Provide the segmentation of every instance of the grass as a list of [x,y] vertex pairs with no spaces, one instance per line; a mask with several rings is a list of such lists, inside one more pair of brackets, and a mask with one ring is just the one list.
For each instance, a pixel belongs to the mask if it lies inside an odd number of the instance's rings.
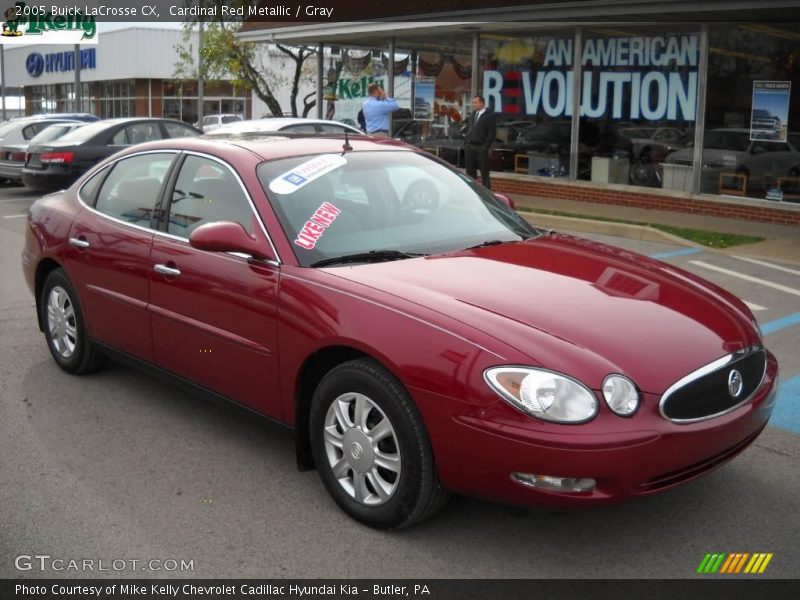
[[642,222],[565,212],[535,209],[529,207],[521,206],[516,209],[522,212],[529,212],[541,214],[615,223],[646,226],[680,237],[702,246],[721,249],[765,241],[762,237],[727,233],[672,226],[655,223]]

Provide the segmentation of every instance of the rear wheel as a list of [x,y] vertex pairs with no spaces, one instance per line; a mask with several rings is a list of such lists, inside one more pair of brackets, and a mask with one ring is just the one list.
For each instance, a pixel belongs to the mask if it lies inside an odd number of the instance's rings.
[[85,322],[77,296],[70,282],[62,269],[56,269],[49,274],[44,284],[40,301],[41,318],[48,346],[55,361],[64,371],[74,374],[84,374],[98,369],[103,366],[106,360],[105,356],[99,353],[89,339],[86,331]]
[[381,529],[397,529],[409,526],[430,516],[445,503],[449,495],[438,483],[431,447],[420,416],[406,390],[391,374],[371,360],[360,359],[337,366],[325,376],[316,390],[312,403],[310,426],[312,450],[321,479],[334,500],[348,515],[369,526]]

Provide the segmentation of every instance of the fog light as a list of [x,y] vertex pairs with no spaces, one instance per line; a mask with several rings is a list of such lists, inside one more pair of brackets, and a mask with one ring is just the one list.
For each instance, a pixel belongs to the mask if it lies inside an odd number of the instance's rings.
[[539,475],[516,472],[512,474],[512,479],[522,484],[537,488],[551,491],[571,493],[582,493],[594,491],[597,482],[591,478],[582,478],[560,477],[544,475]]

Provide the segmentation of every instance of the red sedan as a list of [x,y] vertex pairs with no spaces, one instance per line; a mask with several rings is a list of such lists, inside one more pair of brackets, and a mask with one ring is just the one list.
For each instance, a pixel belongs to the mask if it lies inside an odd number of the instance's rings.
[[778,364],[762,343],[752,312],[733,295],[682,270],[619,249],[530,227],[501,199],[439,161],[397,141],[332,137],[299,138],[245,136],[168,140],[136,146],[99,164],[67,190],[41,198],[31,209],[22,262],[51,354],[62,370],[79,375],[101,367],[108,356],[132,360],[191,382],[198,391],[228,398],[294,428],[299,467],[317,469],[331,496],[347,514],[375,528],[401,528],[431,515],[454,492],[509,502],[571,509],[660,492],[721,466],[753,442],[767,423],[774,404]]

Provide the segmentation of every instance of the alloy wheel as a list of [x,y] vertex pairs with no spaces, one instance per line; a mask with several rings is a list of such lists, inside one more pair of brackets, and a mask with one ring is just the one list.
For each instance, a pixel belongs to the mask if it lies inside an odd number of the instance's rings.
[[364,505],[377,506],[389,501],[397,489],[401,473],[401,459],[397,434],[387,415],[366,395],[358,393],[346,393],[337,397],[328,408],[324,423],[324,447],[331,470],[339,484],[351,498]]

